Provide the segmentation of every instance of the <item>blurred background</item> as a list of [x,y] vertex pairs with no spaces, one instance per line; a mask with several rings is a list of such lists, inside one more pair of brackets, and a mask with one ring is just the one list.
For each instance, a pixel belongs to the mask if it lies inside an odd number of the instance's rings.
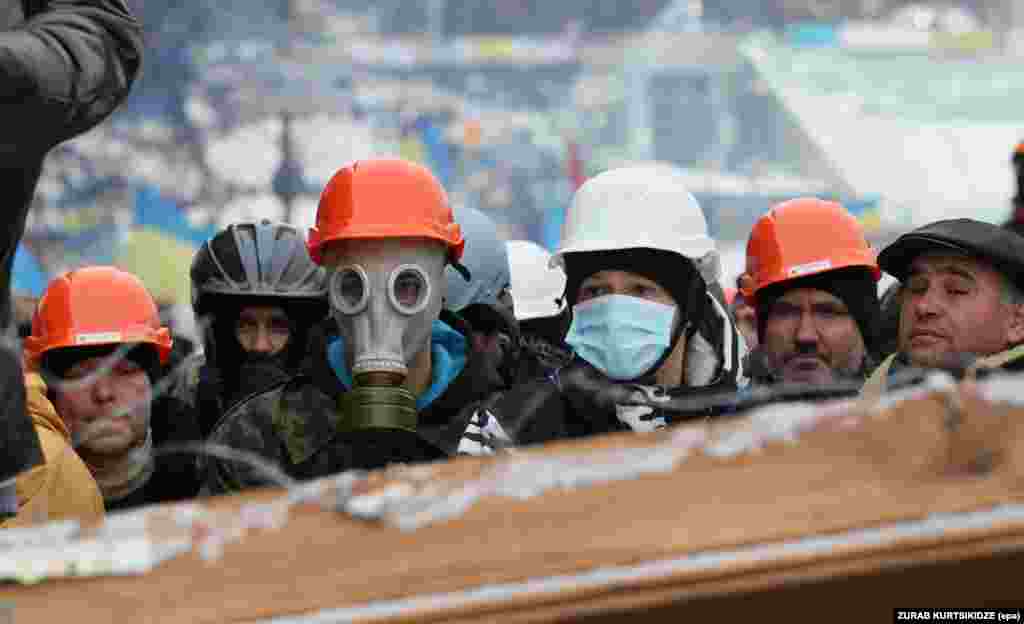
[[320,189],[333,172],[351,159],[391,153],[425,163],[442,179],[455,203],[472,205],[493,215],[510,238],[528,238],[550,248],[557,243],[562,216],[572,192],[586,177],[609,167],[652,160],[672,163],[686,170],[723,254],[723,282],[741,271],[746,237],[755,219],[778,200],[809,194],[840,200],[861,218],[879,246],[911,226],[948,216],[969,216],[999,223],[1007,218],[1014,189],[1009,157],[1024,131],[1024,2],[1017,0],[924,1],[880,0],[136,0],[128,1],[145,26],[148,47],[144,71],[129,101],[107,124],[51,153],[16,264],[14,293],[26,302],[39,294],[50,276],[85,263],[114,263],[140,274],[181,332],[190,323],[188,268],[195,247],[228,222],[264,217],[310,226]]

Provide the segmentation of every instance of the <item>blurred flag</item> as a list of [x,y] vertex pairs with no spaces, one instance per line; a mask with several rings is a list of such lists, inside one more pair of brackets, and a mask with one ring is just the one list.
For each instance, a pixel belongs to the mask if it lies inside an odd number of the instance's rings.
[[574,192],[585,182],[584,165],[580,156],[579,144],[574,139],[569,139],[567,143],[567,168],[568,174]]
[[454,164],[449,153],[449,147],[445,140],[442,129],[428,117],[422,116],[417,121],[416,125],[431,169],[445,188],[450,188],[452,181]]
[[135,200],[135,216],[134,223],[136,228],[150,228],[192,245],[199,245],[216,235],[216,228],[212,226],[202,227],[195,227],[190,224],[184,212],[174,200],[162,194],[156,187],[148,185],[141,185],[136,189]]
[[22,245],[18,245],[14,259],[11,280],[11,291],[16,296],[34,297],[36,298],[41,296],[49,280],[47,273],[37,258]]

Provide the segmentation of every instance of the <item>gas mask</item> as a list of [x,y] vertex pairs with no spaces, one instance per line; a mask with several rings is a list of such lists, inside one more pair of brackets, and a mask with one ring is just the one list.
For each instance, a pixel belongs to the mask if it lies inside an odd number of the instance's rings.
[[437,319],[442,305],[446,251],[443,246],[420,239],[358,239],[347,241],[344,252],[330,271],[328,286],[331,315],[335,320],[345,347],[346,363],[352,374],[353,388],[342,396],[343,429],[416,429],[416,398],[405,386],[410,366],[417,354],[429,348],[433,321]]

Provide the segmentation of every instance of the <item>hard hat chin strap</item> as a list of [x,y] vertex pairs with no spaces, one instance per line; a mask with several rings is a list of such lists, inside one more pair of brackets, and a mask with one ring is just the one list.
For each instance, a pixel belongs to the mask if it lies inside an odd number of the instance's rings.
[[466,282],[471,282],[472,278],[471,273],[468,268],[464,265],[458,262],[450,262],[452,268],[461,275]]

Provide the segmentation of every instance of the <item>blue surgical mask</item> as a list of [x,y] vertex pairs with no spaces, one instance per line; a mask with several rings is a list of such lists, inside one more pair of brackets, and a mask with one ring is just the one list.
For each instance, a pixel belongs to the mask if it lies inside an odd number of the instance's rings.
[[670,347],[676,307],[632,296],[611,294],[599,297],[574,306],[572,323],[565,339],[579,356],[614,380],[634,380],[649,372]]

